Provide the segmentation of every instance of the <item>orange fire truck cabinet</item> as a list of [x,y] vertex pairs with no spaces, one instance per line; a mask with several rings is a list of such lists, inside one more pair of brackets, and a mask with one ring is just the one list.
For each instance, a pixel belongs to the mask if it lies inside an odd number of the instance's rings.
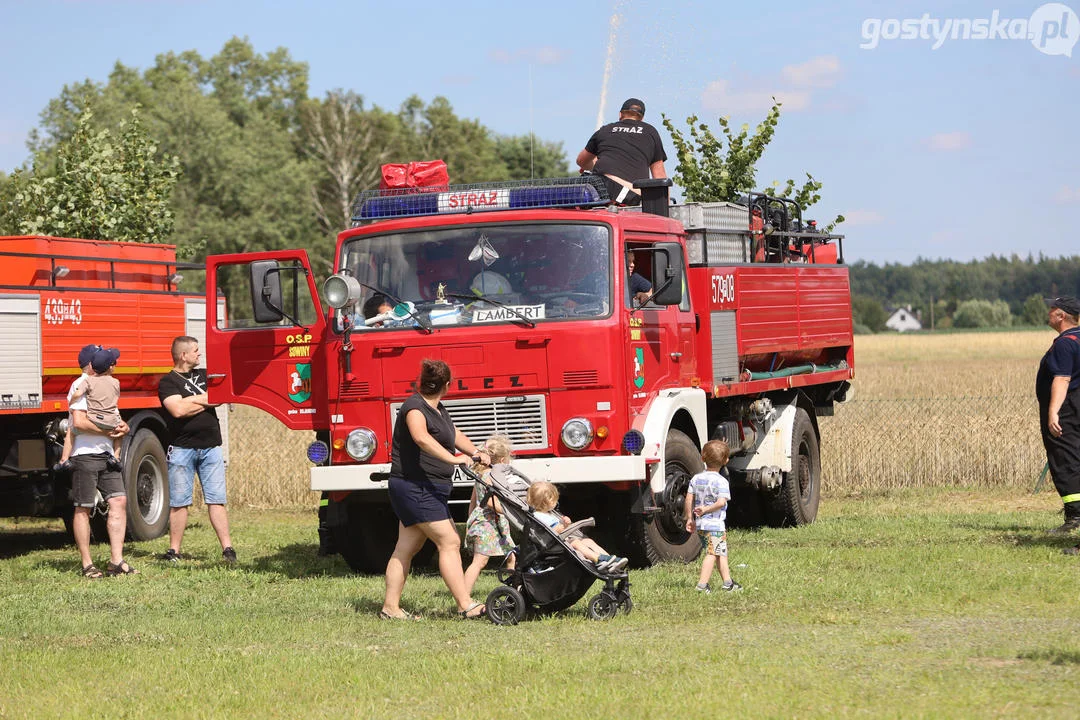
[[[422,358],[447,361],[454,379],[443,402],[461,430],[477,445],[496,432],[510,437],[517,467],[532,479],[552,480],[562,487],[562,509],[573,517],[594,517],[606,543],[640,563],[695,559],[701,543],[684,529],[683,506],[689,479],[701,469],[700,449],[711,438],[730,444],[733,518],[784,526],[814,521],[820,499],[821,472],[818,418],[844,399],[854,374],[850,288],[839,236],[818,233],[787,200],[754,194],[745,204],[715,203],[669,206],[665,187],[660,202],[647,198],[645,211],[609,208],[604,188],[586,177],[518,183],[378,192],[361,195],[354,208],[354,226],[339,234],[332,275],[319,290],[305,253],[294,250],[207,258],[207,293],[213,299],[222,272],[248,278],[251,302],[227,317],[210,306],[207,333],[211,401],[256,404],[293,429],[316,432],[309,450],[312,489],[323,493],[325,520],[343,557],[357,571],[382,572],[395,542],[397,522],[387,503],[393,428],[400,405],[413,391]],[[451,510],[460,522],[467,513],[471,485],[458,481],[451,496]]]
[[[67,392],[81,372],[76,358],[81,347],[92,343],[118,348],[121,354],[114,373],[120,384],[120,410],[131,431],[123,443],[124,478],[128,496],[128,532],[133,539],[150,539],[164,534],[168,523],[167,432],[157,395],[157,381],[172,368],[171,342],[178,335],[205,336],[205,297],[178,291],[180,280],[174,246],[32,236],[0,237],[0,509],[0,516],[52,516],[71,521],[70,474],[51,470],[59,458],[68,421]],[[105,503],[91,521],[94,534],[104,538]]]

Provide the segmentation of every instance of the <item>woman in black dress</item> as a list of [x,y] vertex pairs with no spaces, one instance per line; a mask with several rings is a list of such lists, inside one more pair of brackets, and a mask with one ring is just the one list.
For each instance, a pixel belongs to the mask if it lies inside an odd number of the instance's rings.
[[[448,507],[454,465],[466,465],[474,461],[490,464],[491,458],[477,448],[453,423],[441,400],[448,390],[451,379],[450,369],[444,361],[424,359],[417,391],[401,405],[394,427],[392,443],[392,464],[389,482],[390,502],[399,520],[398,541],[386,568],[384,604],[378,615],[384,619],[418,619],[400,608],[400,598],[414,556],[429,538],[436,546],[439,557],[439,570],[457,605],[461,617],[469,619],[482,617],[486,610],[483,604],[473,602],[466,588],[460,553],[461,542]],[[456,456],[455,449],[466,454]]]

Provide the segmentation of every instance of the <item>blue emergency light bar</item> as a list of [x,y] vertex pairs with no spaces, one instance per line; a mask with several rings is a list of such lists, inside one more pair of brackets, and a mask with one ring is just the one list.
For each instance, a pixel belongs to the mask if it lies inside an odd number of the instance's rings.
[[591,207],[605,205],[610,201],[605,185],[599,176],[585,176],[524,181],[445,186],[440,188],[398,188],[385,190],[365,191],[359,195],[354,205],[352,220],[354,224],[382,219],[516,209],[575,207]]

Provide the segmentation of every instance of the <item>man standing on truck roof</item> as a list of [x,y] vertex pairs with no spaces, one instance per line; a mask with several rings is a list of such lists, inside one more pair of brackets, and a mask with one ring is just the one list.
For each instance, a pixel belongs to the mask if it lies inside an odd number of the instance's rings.
[[180,551],[188,517],[188,510],[193,501],[194,477],[198,474],[210,522],[222,547],[222,559],[231,565],[237,561],[231,542],[226,504],[226,483],[220,424],[214,407],[208,400],[206,370],[196,369],[201,357],[198,340],[190,336],[180,336],[174,339],[171,349],[175,367],[159,381],[159,398],[166,411],[171,439],[167,454],[170,500],[170,548],[161,558],[168,562],[178,562],[182,557]]
[[1047,323],[1059,334],[1041,360],[1036,379],[1036,394],[1039,405],[1041,433],[1053,482],[1062,499],[1064,508],[1064,523],[1050,532],[1054,534],[1066,534],[1080,527],[1080,327],[1080,301],[1072,297],[1059,297],[1051,300]]
[[614,202],[626,206],[640,205],[641,195],[633,189],[633,183],[638,180],[667,177],[663,162],[667,159],[660,136],[653,126],[643,121],[645,110],[644,102],[636,98],[630,98],[623,103],[618,122],[602,126],[591,137],[585,147],[579,154],[576,161],[582,171],[589,171],[602,177]]
[[[107,435],[87,417],[87,396],[84,392],[77,400],[71,401],[73,392],[93,372],[92,363],[95,354],[102,350],[101,345],[86,345],[78,353],[78,363],[84,374],[73,382],[69,391],[69,412],[73,433],[70,463],[72,474],[72,496],[75,507],[72,523],[73,536],[81,559],[82,575],[89,579],[98,579],[105,575],[121,575],[138,573],[123,559],[123,544],[126,532],[126,513],[127,497],[121,472],[110,467],[108,461],[113,458],[113,438],[125,436],[130,430],[123,420]],[[90,512],[96,505],[98,491],[109,507],[106,525],[110,551],[110,560],[104,574],[93,564],[90,554]]]

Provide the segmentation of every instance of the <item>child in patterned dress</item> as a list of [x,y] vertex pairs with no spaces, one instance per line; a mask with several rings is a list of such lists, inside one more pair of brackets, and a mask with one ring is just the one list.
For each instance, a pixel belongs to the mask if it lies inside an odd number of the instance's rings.
[[[474,484],[465,536],[465,543],[473,553],[472,561],[465,573],[466,590],[470,593],[481,572],[485,568],[490,557],[508,556],[505,564],[508,569],[512,569],[515,563],[514,546],[508,522],[502,511],[500,503],[487,488],[487,468],[474,467],[474,471],[481,475],[483,483]],[[507,436],[495,435],[485,441],[482,451],[489,454],[493,464],[506,464],[512,460],[511,444]]]

